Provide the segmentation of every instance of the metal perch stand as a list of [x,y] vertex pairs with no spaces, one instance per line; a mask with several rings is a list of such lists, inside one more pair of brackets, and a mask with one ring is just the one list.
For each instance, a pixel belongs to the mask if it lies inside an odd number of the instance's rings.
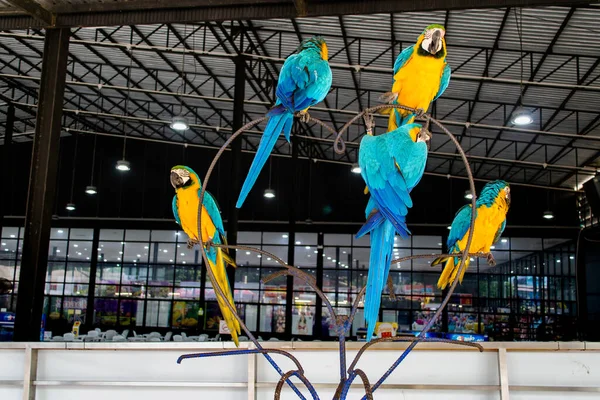
[[[209,239],[199,246],[205,265],[208,265],[206,250],[212,246],[227,249],[236,249],[255,252],[270,257],[284,268],[263,279],[263,283],[280,276],[291,275],[303,281],[311,287],[323,301],[335,323],[339,342],[340,370],[340,381],[333,398],[335,400],[345,400],[352,383],[358,377],[362,382],[365,392],[363,399],[373,400],[373,394],[399,365],[419,342],[437,342],[448,343],[476,348],[483,352],[481,345],[450,340],[425,338],[426,334],[437,320],[448,303],[458,283],[458,278],[454,281],[442,303],[417,337],[398,337],[373,340],[364,344],[348,368],[346,360],[345,336],[349,331],[366,288],[362,288],[355,300],[349,316],[338,316],[328,299],[317,285],[314,277],[296,267],[288,265],[282,260],[274,255],[263,250],[245,246],[213,244]],[[287,351],[263,348],[238,315],[235,306],[229,302],[225,302],[256,349],[241,349],[181,355],[178,359],[178,363],[186,359],[261,353],[278,373],[281,377],[277,384],[274,399],[279,400],[285,382],[301,400],[307,399],[291,379],[294,375],[303,383],[314,400],[319,400],[319,396],[310,381],[306,378],[304,370],[296,358]],[[476,206],[476,194],[472,172],[465,154],[456,138],[439,122],[426,113],[400,105],[384,104],[367,109],[358,114],[345,124],[339,132],[317,119],[309,117],[308,120],[321,126],[336,136],[333,147],[338,154],[344,153],[346,147],[342,135],[351,125],[363,117],[367,132],[372,132],[372,114],[383,109],[399,108],[414,113],[417,117],[426,121],[426,128],[432,123],[439,127],[454,143],[465,165],[473,198],[470,200],[474,210]],[[400,356],[375,384],[371,385],[365,372],[356,368],[361,357],[367,349],[380,342],[410,342]],[[234,139],[247,130],[268,118],[264,117],[249,122],[230,136],[214,157],[204,179],[200,196],[200,204],[202,204],[206,187],[213,170],[221,155]],[[274,360],[270,354],[283,355],[295,364],[295,369],[284,372]],[[457,276],[461,275],[468,257],[489,257],[489,253],[479,253],[469,254],[465,252],[451,255],[462,259]],[[390,263],[396,263],[414,259],[433,258],[445,255],[442,254],[424,254],[395,259]],[[475,213],[471,213],[471,219],[466,248],[470,248],[473,232]],[[217,295],[226,298],[222,290],[217,284],[213,286]],[[198,209],[198,232],[202,232],[201,227],[201,207]],[[207,267],[207,272],[211,280],[215,281],[214,273]]]

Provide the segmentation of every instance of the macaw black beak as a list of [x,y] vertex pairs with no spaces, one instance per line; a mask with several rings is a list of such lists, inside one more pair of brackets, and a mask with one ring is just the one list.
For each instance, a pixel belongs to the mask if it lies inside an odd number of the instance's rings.
[[429,47],[429,51],[430,53],[435,55],[437,53],[440,41],[441,41],[441,33],[438,29],[433,33],[431,42]]
[[182,186],[183,184],[183,179],[175,172],[171,172],[170,177],[170,181],[172,186],[176,189]]

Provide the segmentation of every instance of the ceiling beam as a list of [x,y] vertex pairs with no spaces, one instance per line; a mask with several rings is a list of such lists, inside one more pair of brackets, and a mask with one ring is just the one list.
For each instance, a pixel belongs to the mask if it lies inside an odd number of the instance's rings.
[[34,19],[39,22],[43,24],[43,26],[54,26],[55,22],[55,15],[40,4],[32,0],[7,0],[8,3],[30,15]]
[[[328,1],[324,0],[307,2],[304,15],[300,15],[293,1],[273,0],[214,0],[208,5],[198,5],[199,1],[187,0],[175,4],[168,0],[145,1],[141,7],[139,2],[130,2],[132,9],[126,9],[128,2],[108,2],[98,6],[91,4],[71,5],[56,16],[56,26],[67,27],[76,27],[108,26],[213,21],[307,17],[384,13],[466,9],[475,7],[485,8],[589,5],[590,0],[433,0],[426,1],[416,0],[348,0]],[[8,15],[0,18],[0,30],[24,29],[31,27],[42,27],[46,24],[29,16],[15,15]]]

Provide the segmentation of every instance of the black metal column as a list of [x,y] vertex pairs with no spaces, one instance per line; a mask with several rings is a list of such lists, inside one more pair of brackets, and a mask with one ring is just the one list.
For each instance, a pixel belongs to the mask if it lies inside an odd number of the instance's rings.
[[32,159],[26,211],[22,264],[20,272],[14,337],[15,341],[39,341],[43,307],[44,289],[53,205],[56,189],[59,156],[59,145],[70,32],[68,28],[46,29],[35,133],[33,142]]
[[[229,204],[229,210],[227,222],[227,236],[228,244],[233,245],[237,245],[239,211],[236,207],[236,200],[241,188],[241,176],[242,136],[240,135],[231,144],[231,194]],[[244,118],[245,77],[245,59],[241,56],[234,58],[235,68],[235,77],[233,119],[233,131],[235,132],[243,126]],[[232,292],[234,290],[235,276],[235,269],[231,267],[227,267],[227,274]],[[235,262],[236,258],[236,252],[232,250],[229,254]]]
[[[4,142],[1,153],[2,157],[2,174],[3,182],[7,185],[11,181],[10,174],[14,169],[10,167],[12,158],[11,154],[12,148],[12,141],[15,113],[15,108],[13,104],[8,104],[5,134],[4,137]],[[9,200],[7,193],[4,193],[4,195],[0,197],[0,234],[4,225],[3,223],[4,217],[7,213]]]
[[95,292],[98,263],[99,253],[99,244],[100,228],[94,228],[92,245],[90,271],[88,292],[86,310],[86,315],[85,328],[84,332],[92,330],[94,324],[95,310]]
[[[324,238],[324,234],[319,231],[317,239],[317,252],[316,275],[316,283],[319,288],[323,291],[323,281],[324,271],[323,267]],[[323,333],[322,319],[323,311],[323,303],[322,299],[318,296],[316,296],[314,323],[314,334],[315,338],[322,339]]]
[[[296,231],[295,227],[296,217],[296,203],[297,195],[296,191],[297,181],[296,177],[298,164],[298,156],[299,152],[298,145],[298,139],[295,130],[293,130],[292,143],[292,153],[288,191],[289,195],[288,206],[289,204],[288,247],[288,257],[287,261],[288,265],[294,266],[295,262],[295,235]],[[287,276],[286,295],[285,334],[287,338],[291,338],[292,332],[292,309],[294,305],[293,284],[294,280],[292,276]]]

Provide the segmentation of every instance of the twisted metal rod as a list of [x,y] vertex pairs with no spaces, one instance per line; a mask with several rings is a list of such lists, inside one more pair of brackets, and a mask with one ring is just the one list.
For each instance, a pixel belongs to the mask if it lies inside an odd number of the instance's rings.
[[[226,300],[228,298],[219,286],[212,270],[207,266],[209,265],[204,242],[202,239],[202,227],[201,223],[202,219],[203,200],[208,182],[214,168],[217,162],[225,150],[232,142],[237,137],[250,128],[267,119],[267,117],[264,117],[251,121],[240,128],[229,137],[218,151],[211,163],[208,169],[204,179],[199,198],[199,203],[197,221],[198,242],[201,254],[204,261],[209,278],[213,283],[213,289],[217,295]],[[239,316],[234,305],[227,301],[223,301],[246,334],[251,342],[259,349],[264,349]],[[266,359],[281,376],[286,375],[275,362],[269,354],[263,353]],[[302,400],[307,400],[300,391],[288,378],[284,380],[298,396]],[[309,386],[311,383],[307,381]]]
[[222,356],[233,355],[256,354],[262,354],[273,353],[282,355],[290,359],[295,365],[298,371],[304,374],[304,370],[298,360],[294,356],[287,352],[279,349],[266,349],[262,348],[260,349],[239,349],[223,351],[208,352],[202,353],[194,353],[182,355],[178,358],[177,363],[180,364],[184,360],[194,358],[204,358]]
[[[340,135],[362,116],[368,131],[372,129],[372,119],[369,114],[382,109],[399,108],[414,113],[417,118],[425,118],[428,127],[431,122],[441,128],[443,132],[447,134],[456,146],[465,165],[470,185],[471,191],[474,195],[472,199],[472,209],[476,208],[476,200],[473,176],[465,154],[455,137],[440,123],[422,111],[396,104],[384,104],[364,110],[345,124],[337,134],[334,144],[335,151],[340,154],[345,151],[345,144]],[[258,350],[269,362],[281,376],[276,392],[276,399],[278,399],[285,381],[302,400],[306,400],[300,391],[289,379],[292,375],[298,377],[306,386],[314,399],[318,399],[316,392],[301,370],[290,371],[285,374],[262,347],[243,322],[232,304],[224,302]],[[427,332],[435,322],[448,302],[458,283],[457,278],[451,286],[447,295],[437,311],[418,336],[411,340],[411,344],[402,354],[384,375],[371,388],[367,390],[364,399],[372,399],[372,394],[395,369],[415,346],[418,342],[423,341]],[[358,306],[366,288],[364,286],[355,301],[350,317],[344,320],[338,318],[326,296],[322,297],[336,323],[340,344],[340,363],[345,365],[345,332],[354,319]],[[250,128],[267,119],[263,117],[248,123],[234,133],[222,146],[213,159],[205,177],[200,196],[198,214],[198,231],[201,237],[201,216],[202,204],[207,184],[218,159],[235,138]],[[271,255],[273,259],[286,267],[286,273],[296,276],[311,286],[316,292],[320,292],[309,275],[295,267],[289,266],[276,256]],[[207,242],[198,237],[203,261],[208,265],[206,251],[210,246],[247,249],[264,254],[271,254],[261,250],[240,246],[226,246],[212,243],[212,237]],[[466,253],[462,254],[458,253],[446,256],[456,257],[463,256],[457,275],[460,275],[466,266],[466,261],[469,256],[473,255],[481,257],[479,253],[470,254]],[[472,239],[475,215],[472,211],[466,248],[470,248]],[[365,384],[368,380],[362,371],[351,368],[352,372],[350,377],[353,381],[358,374]],[[394,260],[392,262],[400,262],[415,258],[427,258],[441,255],[416,255]],[[306,120],[315,122],[334,134],[334,130],[321,121],[309,116]],[[225,298],[225,294],[218,285],[213,285],[217,294]],[[215,281],[215,277],[211,269],[207,268],[210,280]],[[341,378],[341,383],[345,387],[348,381],[344,373]],[[289,353],[282,351],[279,353],[293,358]],[[239,350],[225,354],[238,354]],[[345,399],[346,392],[342,388],[342,393]],[[366,345],[365,349],[371,346]]]

